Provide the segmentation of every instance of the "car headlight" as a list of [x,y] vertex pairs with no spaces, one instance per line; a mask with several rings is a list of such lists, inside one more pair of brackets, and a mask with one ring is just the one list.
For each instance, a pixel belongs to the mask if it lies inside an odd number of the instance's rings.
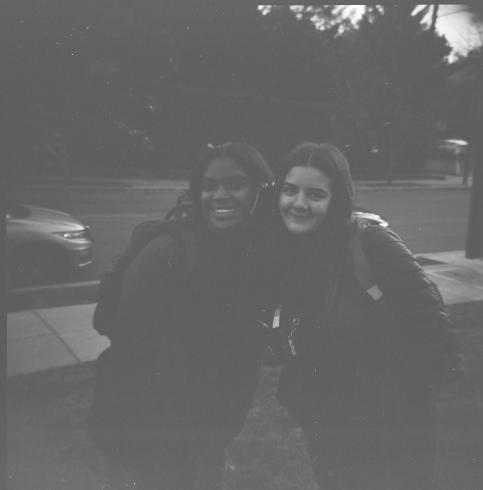
[[82,230],[74,231],[54,232],[53,234],[69,240],[91,240],[90,236],[89,231],[88,229],[84,229]]

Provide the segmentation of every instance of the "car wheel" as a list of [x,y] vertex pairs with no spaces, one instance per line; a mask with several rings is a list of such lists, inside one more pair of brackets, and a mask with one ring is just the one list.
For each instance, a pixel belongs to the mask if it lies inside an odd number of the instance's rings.
[[14,257],[10,264],[9,277],[9,283],[11,287],[25,287],[61,283],[67,281],[70,275],[70,271],[64,256],[50,250],[40,251],[36,250],[34,251],[25,251]]

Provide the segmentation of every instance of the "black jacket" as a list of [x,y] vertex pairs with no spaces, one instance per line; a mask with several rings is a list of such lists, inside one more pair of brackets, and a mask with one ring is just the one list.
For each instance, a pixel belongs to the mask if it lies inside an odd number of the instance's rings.
[[281,318],[282,327],[287,331],[295,327],[293,339],[297,352],[283,367],[277,396],[299,422],[310,423],[316,420],[329,426],[337,421],[341,423],[410,421],[428,414],[428,403],[431,387],[442,382],[457,365],[456,344],[450,328],[451,323],[436,287],[427,277],[415,258],[396,234],[380,226],[367,226],[361,233],[361,243],[378,285],[384,296],[376,301],[363,290],[354,274],[352,258],[348,247],[342,249],[338,272],[330,284],[322,281],[323,290],[317,299],[317,291],[321,291],[316,278],[305,282],[306,290],[287,295]]
[[[112,345],[101,360],[98,378],[97,401],[94,405],[91,423],[94,435],[108,449],[140,454],[139,450],[156,449],[170,438],[191,437],[203,431],[214,434],[226,444],[240,432],[257,386],[263,346],[262,332],[256,321],[263,301],[263,293],[257,265],[258,255],[249,236],[218,237],[189,223],[183,234],[189,234],[195,248],[195,259],[187,275],[184,261],[188,256],[180,251],[179,238],[175,233],[164,233],[153,239],[137,254],[123,274]],[[147,234],[151,227],[144,227]]]
[[170,235],[175,242],[177,260],[181,260],[179,275],[190,275],[195,251],[190,239],[185,236],[185,231],[192,229],[192,219],[186,218],[173,220],[153,220],[142,222],[135,227],[131,235],[131,239],[127,248],[115,261],[110,269],[104,274],[100,283],[98,299],[93,318],[93,328],[100,334],[106,336],[112,341],[118,329],[117,315],[120,303],[121,290],[124,273],[136,256],[154,239],[164,235]]

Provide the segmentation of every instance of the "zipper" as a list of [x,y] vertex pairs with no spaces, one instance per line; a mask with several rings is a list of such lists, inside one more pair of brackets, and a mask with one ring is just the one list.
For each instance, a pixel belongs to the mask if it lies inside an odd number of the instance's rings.
[[295,346],[294,335],[296,330],[300,323],[300,319],[298,317],[294,317],[292,320],[290,331],[288,335],[288,342],[292,356],[296,356],[297,355],[297,351]]

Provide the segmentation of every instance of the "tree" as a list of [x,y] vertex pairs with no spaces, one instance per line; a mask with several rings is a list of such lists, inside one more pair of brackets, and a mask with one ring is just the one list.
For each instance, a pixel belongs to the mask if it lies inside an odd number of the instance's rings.
[[[18,123],[19,145],[25,150],[22,161],[45,160],[45,148],[53,139],[63,146],[62,158],[74,166],[110,166],[126,159],[154,165],[160,160],[176,166],[180,147],[187,146],[186,134],[192,145],[223,138],[252,138],[254,142],[267,140],[274,147],[292,143],[301,138],[332,138],[353,152],[355,165],[363,166],[360,149],[376,144],[395,149],[395,158],[403,164],[414,159],[408,153],[412,148],[426,144],[433,93],[427,88],[438,86],[444,48],[436,36],[422,28],[420,14],[413,16],[413,9],[404,7],[370,8],[359,29],[354,28],[338,6],[273,6],[264,12],[249,2],[210,0],[205,1],[141,0],[134,5],[131,0],[41,0],[25,0],[27,7],[21,2],[11,2],[15,16],[9,36],[16,74],[11,93],[19,95],[15,108],[30,125],[28,134],[22,121]],[[282,105],[282,100],[305,103]],[[240,94],[234,97],[224,96],[227,92]],[[324,123],[332,119],[331,129]]]
[[422,22],[430,7],[418,9],[412,4],[399,2],[378,6],[368,7],[357,29],[350,33],[353,59],[358,61],[352,65],[358,68],[350,73],[356,97],[360,100],[372,121],[376,142],[386,156],[389,166],[408,171],[421,169],[426,161],[435,124],[434,117],[434,108],[438,101],[438,94],[444,83],[447,71],[446,57],[451,51],[444,38],[440,37]]

